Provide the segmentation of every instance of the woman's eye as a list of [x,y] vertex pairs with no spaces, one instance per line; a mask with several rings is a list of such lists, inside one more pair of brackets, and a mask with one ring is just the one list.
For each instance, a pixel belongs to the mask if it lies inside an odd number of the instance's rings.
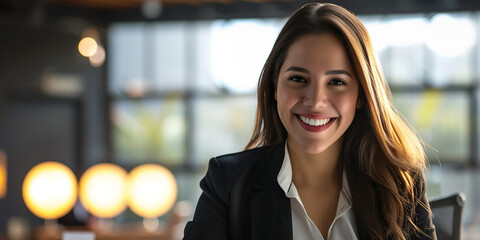
[[292,76],[288,78],[289,80],[300,83],[305,83],[306,81],[306,79],[302,77],[298,76]]
[[346,85],[346,84],[343,80],[339,79],[334,79],[330,81],[329,84],[330,85],[340,86],[341,85]]

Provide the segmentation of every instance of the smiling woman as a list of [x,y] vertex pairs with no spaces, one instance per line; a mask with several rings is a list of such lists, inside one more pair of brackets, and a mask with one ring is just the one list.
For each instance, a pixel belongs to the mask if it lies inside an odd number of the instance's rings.
[[343,45],[334,34],[311,34],[300,37],[292,44],[287,52],[287,56],[280,70],[275,97],[277,101],[277,110],[283,125],[289,134],[288,142],[290,153],[298,152],[292,148],[308,153],[315,154],[323,152],[332,145],[342,145],[342,136],[353,120],[358,100],[358,83],[355,76],[347,54]]
[[[348,56],[343,44],[334,34],[327,33],[308,34],[298,38],[290,47],[279,74],[275,95],[277,102],[277,110],[282,123],[288,133],[287,144],[289,157],[291,161],[293,188],[297,189],[299,198],[295,198],[291,204],[305,207],[306,215],[301,211],[291,213],[301,219],[310,219],[318,229],[322,236],[327,237],[330,226],[336,216],[336,209],[342,184],[338,175],[340,165],[338,159],[343,143],[343,135],[352,122],[355,115],[356,108],[361,106],[358,96],[358,83]],[[314,233],[309,238],[317,239],[318,231],[309,231]],[[338,231],[342,224],[334,224],[334,231]],[[351,227],[343,226],[350,233],[354,233]],[[302,227],[294,225],[294,236],[297,229]],[[310,221],[306,221],[305,225],[309,225]]]
[[424,169],[426,160],[421,141],[397,113],[392,103],[390,90],[383,76],[368,33],[362,23],[352,13],[341,7],[331,4],[312,3],[304,5],[290,17],[281,31],[265,64],[259,81],[257,94],[258,103],[255,129],[245,151],[211,159],[207,174],[200,184],[203,192],[199,200],[193,220],[185,228],[185,239],[362,239],[394,240],[417,239],[437,239],[425,191]]

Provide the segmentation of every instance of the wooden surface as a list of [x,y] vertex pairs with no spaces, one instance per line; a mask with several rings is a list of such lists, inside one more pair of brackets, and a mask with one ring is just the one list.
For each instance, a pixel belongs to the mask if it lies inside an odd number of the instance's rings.
[[134,239],[143,240],[150,240],[157,239],[155,240],[171,239],[171,232],[167,229],[161,228],[156,231],[152,233],[147,232],[141,225],[124,225],[120,226],[116,226],[112,229],[108,231],[106,230],[96,230],[91,228],[85,227],[78,227],[60,228],[56,230],[48,229],[44,227],[40,227],[36,229],[33,236],[33,240],[62,240],[62,233],[65,231],[82,231],[95,232],[95,240],[136,240]]

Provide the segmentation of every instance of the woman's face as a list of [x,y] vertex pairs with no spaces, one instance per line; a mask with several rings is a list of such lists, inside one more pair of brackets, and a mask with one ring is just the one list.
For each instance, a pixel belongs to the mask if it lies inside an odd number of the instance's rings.
[[318,154],[323,152],[333,145],[342,144],[342,136],[353,121],[356,108],[362,104],[358,100],[358,83],[345,48],[340,40],[335,35],[328,33],[321,34],[309,34],[300,37],[289,47],[286,58],[280,70],[275,97],[277,101],[277,109],[281,120],[288,133],[289,147],[294,147],[310,154]]

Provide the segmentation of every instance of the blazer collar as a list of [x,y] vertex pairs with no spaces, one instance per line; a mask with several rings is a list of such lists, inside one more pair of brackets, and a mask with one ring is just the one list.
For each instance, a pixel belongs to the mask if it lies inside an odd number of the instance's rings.
[[284,143],[276,146],[267,148],[265,153],[259,161],[259,165],[255,169],[253,176],[251,199],[251,216],[256,216],[251,219],[251,239],[270,239],[289,240],[293,239],[291,210],[290,203],[290,199],[286,197],[284,192],[278,183],[277,177],[283,162],[285,152]]
[[282,165],[285,153],[285,142],[283,141],[282,143],[271,147],[267,147],[265,153],[261,158],[263,158],[259,161],[259,165],[255,168],[255,172],[253,172],[253,178],[252,188],[257,190],[266,189],[271,189],[275,186],[281,187],[278,184],[277,177]]

